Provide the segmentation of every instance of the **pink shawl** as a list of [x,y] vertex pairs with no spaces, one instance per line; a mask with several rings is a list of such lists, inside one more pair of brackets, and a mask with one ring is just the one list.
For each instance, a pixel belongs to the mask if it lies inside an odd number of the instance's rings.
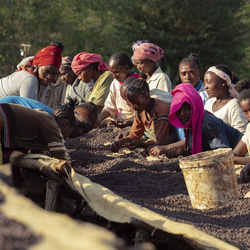
[[[171,93],[173,97],[170,110],[169,118],[169,122],[174,126],[178,128],[192,128],[192,154],[199,153],[203,151],[202,144],[202,125],[204,114],[204,106],[201,98],[199,94],[191,84],[185,83],[181,83],[175,87],[175,88]],[[177,115],[177,111],[181,108],[184,102],[188,103],[191,107],[191,116],[189,122],[185,125],[181,123]]]

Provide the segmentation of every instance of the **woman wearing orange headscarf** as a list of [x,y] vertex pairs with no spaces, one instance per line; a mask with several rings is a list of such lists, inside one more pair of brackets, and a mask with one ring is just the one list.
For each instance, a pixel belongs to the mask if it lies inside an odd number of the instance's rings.
[[59,76],[59,70],[61,63],[61,57],[62,49],[58,47],[54,46],[47,46],[42,49],[31,59],[26,63],[20,67],[18,71],[6,77],[0,79],[0,98],[8,96],[18,96],[25,97],[37,100],[38,91],[40,86],[46,87],[57,80]]

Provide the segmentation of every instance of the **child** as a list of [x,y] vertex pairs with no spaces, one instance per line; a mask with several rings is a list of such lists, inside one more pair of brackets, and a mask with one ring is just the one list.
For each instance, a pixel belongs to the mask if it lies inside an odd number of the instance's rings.
[[162,152],[165,150],[166,155],[171,158],[181,155],[188,155],[219,148],[235,148],[242,136],[240,132],[222,121],[222,120],[209,113],[204,111],[204,106],[201,98],[197,91],[196,92],[191,84],[181,83],[171,93],[173,96],[169,117],[169,122],[174,126],[180,128],[185,128],[186,139],[183,141],[186,143],[179,147],[173,147],[163,146]]
[[[132,107],[136,112],[131,131],[128,136],[112,143],[111,150],[117,153],[122,146],[126,146],[132,150],[138,147],[142,147],[146,148],[151,145],[158,144],[168,144],[177,141],[177,135],[175,129],[169,124],[168,117],[170,106],[168,103],[158,99],[151,98],[149,92],[149,87],[147,83],[144,79],[136,79],[129,83],[126,89],[126,96],[128,105]],[[146,143],[141,141],[141,138],[143,135],[145,131],[149,135],[149,139]]]
[[109,117],[115,118],[116,120],[112,125],[122,127],[131,126],[134,116],[134,112],[127,104],[125,100],[121,97],[120,93],[120,89],[125,79],[131,77],[139,77],[139,74],[134,73],[131,69],[134,66],[130,59],[125,53],[121,52],[117,52],[112,54],[109,60],[109,69],[112,74],[114,78],[113,82],[111,83],[110,90],[109,94],[105,102],[104,107],[102,111],[98,117],[98,125],[100,125],[103,120]]
[[156,62],[160,61],[162,62],[166,62],[164,56],[164,51],[158,46],[152,43],[148,43],[147,41],[138,41],[133,44],[132,48],[133,52],[133,61],[134,65],[136,65],[139,72],[144,74],[147,76],[146,80],[149,85],[150,92],[154,89],[159,89],[163,91],[170,92],[172,88],[172,84],[170,79],[169,78],[161,69],[161,68],[156,65]]

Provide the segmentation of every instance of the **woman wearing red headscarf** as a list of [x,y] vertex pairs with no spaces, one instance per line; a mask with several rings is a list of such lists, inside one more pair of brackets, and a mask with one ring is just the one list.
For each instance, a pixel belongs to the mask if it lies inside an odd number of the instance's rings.
[[155,44],[142,40],[144,41],[138,41],[134,43],[132,47],[133,53],[133,61],[134,65],[136,65],[139,72],[145,75],[146,75],[146,80],[149,85],[150,92],[154,89],[158,89],[163,91],[170,92],[172,89],[172,84],[170,78],[162,71],[160,67],[157,66],[157,62],[166,62],[165,58],[164,57],[164,52],[160,47]]
[[26,63],[16,72],[4,78],[0,79],[0,98],[8,96],[18,96],[25,97],[37,100],[38,91],[40,86],[46,87],[57,80],[59,76],[59,70],[61,63],[61,57],[62,49],[58,47],[54,46],[49,46],[42,49],[31,59]]
[[98,108],[98,112],[100,113],[104,105],[104,103],[107,97],[109,92],[110,86],[113,80],[112,74],[108,71],[108,67],[106,63],[102,59],[101,55],[85,52],[81,52],[74,57],[71,66],[74,72],[83,83],[89,84],[93,79],[94,83],[91,92],[88,98],[88,102],[93,102]]

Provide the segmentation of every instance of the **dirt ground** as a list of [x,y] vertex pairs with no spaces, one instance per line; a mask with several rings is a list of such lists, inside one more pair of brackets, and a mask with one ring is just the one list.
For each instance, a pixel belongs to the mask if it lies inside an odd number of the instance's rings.
[[246,193],[250,190],[250,184],[242,183],[237,176],[240,195],[239,199],[231,201],[225,205],[219,207],[215,209],[205,210],[201,210],[193,209],[191,204],[182,173],[178,167],[178,159],[169,159],[165,156],[144,158],[140,153],[140,150],[130,151],[124,148],[118,153],[111,153],[110,146],[118,132],[116,129],[104,126],[101,128],[92,130],[92,131],[80,138],[67,140],[66,145],[72,158],[84,171],[86,176],[94,182],[101,184],[122,197],[151,210],[172,220],[193,225],[197,228],[205,232],[241,249],[250,249],[250,240],[249,236],[250,228],[250,199],[243,198]]

